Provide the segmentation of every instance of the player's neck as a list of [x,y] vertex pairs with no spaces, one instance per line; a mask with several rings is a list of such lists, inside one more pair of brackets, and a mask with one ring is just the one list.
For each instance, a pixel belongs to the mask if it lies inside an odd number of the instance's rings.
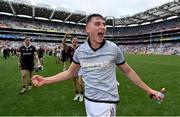
[[28,45],[24,44],[25,47],[27,48],[31,46],[30,44]]
[[104,45],[106,41],[104,39],[102,43],[97,43],[93,42],[92,43],[90,39],[88,39],[88,43],[91,48],[95,51],[102,47]]
[[96,49],[100,47],[102,45],[98,43],[91,43],[91,47],[94,49]]
[[78,46],[76,45],[71,45],[72,48],[76,48]]

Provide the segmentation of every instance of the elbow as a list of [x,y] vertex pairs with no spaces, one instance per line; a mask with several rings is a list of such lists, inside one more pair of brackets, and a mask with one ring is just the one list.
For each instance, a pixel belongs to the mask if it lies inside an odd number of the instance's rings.
[[69,69],[68,69],[64,72],[67,72],[67,76],[70,78],[76,75],[77,74],[73,72]]

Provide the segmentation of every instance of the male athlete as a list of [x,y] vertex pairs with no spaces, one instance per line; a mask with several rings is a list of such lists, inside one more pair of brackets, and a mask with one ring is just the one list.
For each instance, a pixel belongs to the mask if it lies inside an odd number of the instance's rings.
[[[68,36],[70,36],[70,34],[68,31],[65,35],[62,44],[63,42],[63,46],[67,54],[67,55],[70,59],[70,63],[72,63],[73,59],[73,57],[75,50],[79,47],[78,43],[78,39],[75,37],[71,37],[71,45],[67,45],[66,42]],[[78,98],[81,103],[83,100],[83,92],[82,88],[83,89],[79,83],[78,74],[76,75],[78,76],[73,76],[73,87],[75,92],[75,96],[73,100],[78,100]]]
[[93,14],[88,16],[86,24],[86,31],[88,35],[88,42],[86,42],[76,49],[73,57],[73,61],[68,69],[68,70],[46,78],[38,75],[33,76],[32,81],[35,86],[40,86],[52,83],[59,82],[66,80],[76,74],[81,66],[81,72],[83,76],[83,79],[85,87],[85,104],[86,112],[87,116],[116,116],[116,105],[119,101],[119,96],[116,79],[116,66],[120,68],[123,72],[134,84],[138,86],[142,89],[148,94],[154,96],[154,99],[160,100],[162,99],[158,93],[158,91],[152,89],[144,83],[132,68],[128,64],[125,60],[122,52],[120,48],[115,44],[109,41],[106,41],[104,38],[106,31],[106,26],[104,17],[99,14]]
[[38,52],[38,57],[40,61],[41,65],[41,70],[43,70],[44,59],[45,53],[45,47],[44,49],[43,45],[41,45],[40,48],[39,47],[37,54]]
[[[23,94],[28,90],[26,89],[31,90],[31,82],[30,78],[32,77],[32,73],[34,66],[34,60],[35,58],[39,67],[41,66],[40,62],[38,58],[38,56],[36,52],[36,48],[32,45],[31,44],[31,39],[29,37],[25,37],[25,39],[22,46],[19,49],[19,66],[21,73],[22,84],[22,88],[20,92],[20,94]],[[27,74],[29,74],[29,81],[26,77]]]

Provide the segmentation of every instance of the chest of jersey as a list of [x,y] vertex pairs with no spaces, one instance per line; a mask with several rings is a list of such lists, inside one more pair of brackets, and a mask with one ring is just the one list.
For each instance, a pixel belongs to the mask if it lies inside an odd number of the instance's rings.
[[98,52],[86,51],[83,52],[83,50],[80,54],[79,58],[81,67],[89,71],[94,70],[103,70],[101,69],[105,70],[110,68],[115,62],[114,62],[116,57],[116,53],[112,52],[102,51]]
[[31,46],[29,47],[24,47],[20,48],[21,55],[24,56],[33,56],[34,50],[35,49]]

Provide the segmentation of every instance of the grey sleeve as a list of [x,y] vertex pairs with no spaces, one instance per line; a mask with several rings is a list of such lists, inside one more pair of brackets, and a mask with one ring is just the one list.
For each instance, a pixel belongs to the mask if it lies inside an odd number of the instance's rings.
[[73,62],[76,64],[80,64],[78,57],[78,49],[76,49],[73,56]]
[[124,55],[121,49],[117,46],[117,54],[116,61],[116,65],[120,65],[125,63],[125,60]]

